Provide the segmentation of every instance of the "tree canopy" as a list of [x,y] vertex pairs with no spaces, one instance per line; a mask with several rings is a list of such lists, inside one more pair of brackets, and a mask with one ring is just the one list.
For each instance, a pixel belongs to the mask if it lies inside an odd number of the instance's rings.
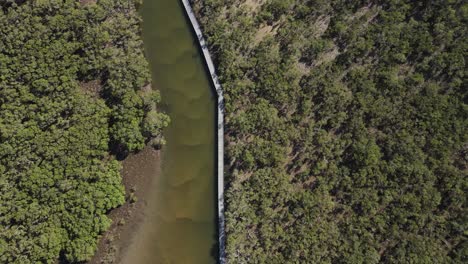
[[466,59],[468,44],[467,34],[468,4],[459,0],[429,1],[393,0],[389,1],[254,0],[195,0],[194,6],[207,38],[225,94],[226,118],[226,206],[227,260],[232,263],[465,263],[468,250],[467,231],[467,118]]
[[80,1],[68,0],[40,0],[22,1],[0,0],[0,231],[0,263],[55,263],[59,257],[70,262],[79,262],[87,260],[94,254],[98,236],[110,226],[110,220],[106,215],[107,211],[124,203],[124,188],[121,181],[120,164],[114,156],[142,149],[147,141],[163,142],[160,131],[169,121],[167,116],[157,111],[156,105],[159,101],[159,94],[149,88],[150,75],[140,36],[140,21],[133,1],[123,0]]

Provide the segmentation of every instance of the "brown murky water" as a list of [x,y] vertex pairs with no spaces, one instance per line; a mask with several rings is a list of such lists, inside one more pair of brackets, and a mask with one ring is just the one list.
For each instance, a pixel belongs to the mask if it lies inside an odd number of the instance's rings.
[[163,104],[171,119],[171,125],[165,132],[167,143],[162,153],[162,175],[154,181],[143,223],[133,238],[123,260],[123,264],[206,264],[215,263],[217,254],[215,176],[215,99],[201,59],[197,45],[179,0],[145,0],[141,10],[143,17],[143,39],[152,70],[154,85],[161,91]]

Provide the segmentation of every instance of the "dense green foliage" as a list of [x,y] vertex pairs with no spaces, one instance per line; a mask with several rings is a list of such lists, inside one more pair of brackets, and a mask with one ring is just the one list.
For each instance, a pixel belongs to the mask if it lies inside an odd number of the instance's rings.
[[419,1],[403,0],[380,1],[304,0],[197,0],[194,5],[207,37],[225,93],[226,118],[227,208],[226,216],[227,258],[233,263],[466,263],[468,255],[467,224],[467,174],[468,146],[466,129],[467,121],[466,59],[468,44],[468,3],[457,0]]
[[168,122],[168,117],[156,111],[159,94],[144,86],[149,83],[149,69],[143,53],[138,16],[133,1],[123,0],[104,0],[86,3],[70,0],[42,0],[18,1],[0,0],[0,113],[0,263],[54,263],[60,257],[70,262],[77,262],[89,259],[95,251],[99,234],[109,227],[110,221],[105,215],[108,211],[124,202],[124,188],[121,183],[120,164],[112,154],[125,153],[142,149],[148,140],[161,141],[161,130]]

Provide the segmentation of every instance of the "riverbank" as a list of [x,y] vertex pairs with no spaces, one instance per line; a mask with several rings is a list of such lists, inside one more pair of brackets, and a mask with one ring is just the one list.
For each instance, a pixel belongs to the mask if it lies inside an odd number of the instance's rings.
[[111,211],[108,216],[112,219],[112,226],[102,236],[99,241],[97,250],[94,256],[87,264],[104,264],[117,263],[121,262],[123,254],[129,246],[133,237],[143,222],[153,181],[160,175],[160,152],[149,146],[143,150],[136,154],[132,154],[122,162],[123,167],[121,172],[126,192],[126,202],[121,206]]
[[172,123],[164,130],[164,136],[167,142],[161,155],[163,165],[161,175],[153,186],[152,197],[146,209],[145,222],[135,235],[123,259],[123,263],[136,264],[156,263],[191,264],[202,264],[217,263],[218,256],[217,243],[218,237],[217,233],[216,158],[216,97],[211,88],[210,77],[204,66],[202,55],[195,41],[191,26],[188,22],[181,2],[174,0],[153,0],[144,2],[140,10],[143,18],[143,40],[147,57],[151,65],[152,81],[156,84],[161,94],[163,108],[170,118]]

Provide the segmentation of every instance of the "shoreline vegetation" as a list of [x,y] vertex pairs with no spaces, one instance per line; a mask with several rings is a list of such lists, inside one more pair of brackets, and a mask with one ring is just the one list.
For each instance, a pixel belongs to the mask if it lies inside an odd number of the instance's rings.
[[119,207],[112,210],[108,215],[112,221],[112,225],[99,239],[98,247],[94,256],[87,264],[103,264],[120,263],[124,257],[126,252],[144,221],[145,214],[154,182],[160,173],[161,152],[150,146],[146,146],[141,152],[129,155],[126,159],[122,161],[122,172],[123,184],[127,190],[125,203]]
[[226,258],[229,263],[464,263],[468,252],[467,227],[467,174],[468,154],[466,73],[468,4],[464,1],[417,1],[403,0],[381,1],[263,0],[223,0],[213,1],[193,0],[193,8],[201,25],[215,63],[225,97],[226,225]]
[[[144,55],[140,24],[141,20],[137,12],[138,1],[126,0],[77,1],[73,0],[42,0],[20,1],[0,0],[0,131],[0,263],[54,263],[59,259],[63,264],[87,261],[95,254],[99,237],[107,230],[124,222],[113,223],[109,217],[117,219],[128,219],[128,207],[138,208],[145,202],[136,201],[135,195],[144,190],[132,190],[142,179],[136,179],[134,175],[122,180],[120,160],[141,150],[147,145],[157,147],[165,143],[161,131],[169,122],[168,116],[158,111],[159,93],[151,89],[149,67]],[[124,201],[134,202],[132,206]]]

